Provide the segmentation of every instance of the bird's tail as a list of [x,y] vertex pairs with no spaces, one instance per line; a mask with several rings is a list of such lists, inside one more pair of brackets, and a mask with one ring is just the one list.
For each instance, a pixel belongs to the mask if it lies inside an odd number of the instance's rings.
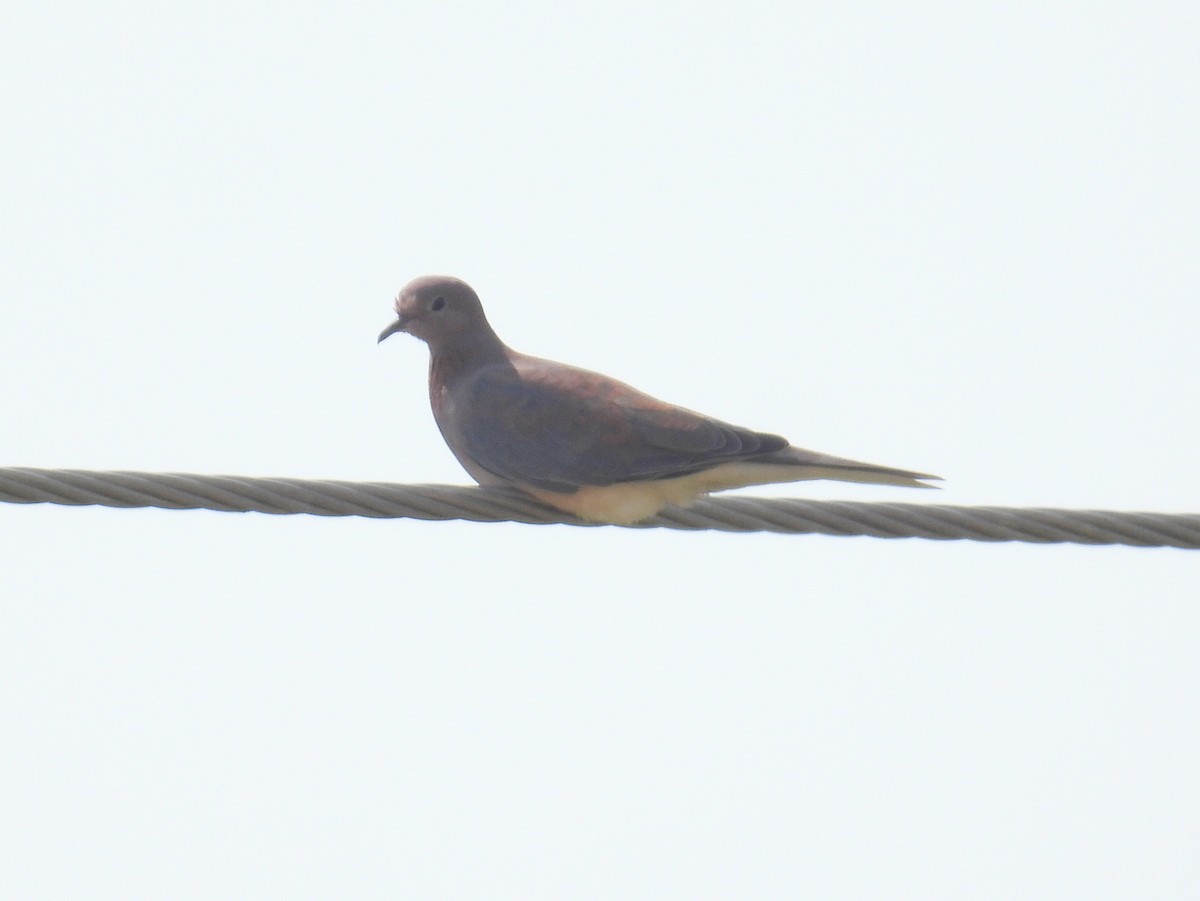
[[891,485],[905,487],[936,488],[940,486],[927,484],[928,481],[940,481],[940,477],[932,475],[876,465],[793,447],[787,448],[752,460],[753,464],[781,465],[799,468],[794,480],[825,479],[850,482]]

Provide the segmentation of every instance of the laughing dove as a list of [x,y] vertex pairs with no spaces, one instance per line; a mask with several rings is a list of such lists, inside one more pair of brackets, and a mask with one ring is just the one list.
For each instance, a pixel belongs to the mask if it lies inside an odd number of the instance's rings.
[[709,492],[760,484],[818,479],[930,488],[921,481],[937,477],[853,461],[793,447],[782,437],[749,430],[655,399],[607,376],[513,351],[499,339],[487,321],[478,296],[465,282],[452,277],[425,275],[406,284],[394,302],[398,318],[379,334],[379,342],[401,330],[424,340],[430,348],[429,391],[434,418],[448,446],[468,473],[482,485],[513,486],[553,507],[592,522],[630,524],[651,517],[668,504],[686,504]]

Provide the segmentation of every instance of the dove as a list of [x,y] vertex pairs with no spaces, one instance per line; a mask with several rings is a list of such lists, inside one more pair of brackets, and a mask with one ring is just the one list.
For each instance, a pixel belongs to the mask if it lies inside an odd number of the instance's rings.
[[514,351],[504,344],[490,326],[477,293],[466,282],[450,276],[422,276],[406,284],[393,303],[397,317],[379,335],[378,342],[403,331],[427,343],[430,353],[428,388],[433,416],[448,446],[465,470],[482,486],[512,486],[554,508],[588,522],[630,525],[651,517],[670,504],[685,505],[708,493],[747,486],[818,479],[926,488],[939,477],[845,459],[795,447],[782,437],[741,427],[654,398],[606,375]]

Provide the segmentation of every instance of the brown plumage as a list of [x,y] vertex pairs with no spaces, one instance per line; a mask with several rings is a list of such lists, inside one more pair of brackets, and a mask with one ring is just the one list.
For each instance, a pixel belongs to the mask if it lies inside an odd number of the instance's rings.
[[668,503],[685,504],[705,493],[756,484],[821,479],[920,487],[937,477],[834,457],[794,447],[780,436],[748,430],[656,399],[607,376],[512,351],[501,342],[488,323],[477,295],[466,283],[448,276],[425,276],[408,283],[396,299],[397,318],[379,337],[380,341],[400,330],[425,340],[431,351],[429,390],[435,420],[455,457],[481,485],[512,485],[557,508],[590,521],[629,524],[652,516]]

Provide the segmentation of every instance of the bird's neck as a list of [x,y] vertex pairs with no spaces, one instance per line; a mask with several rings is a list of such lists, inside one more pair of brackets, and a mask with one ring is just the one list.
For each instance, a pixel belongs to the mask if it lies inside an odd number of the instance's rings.
[[431,393],[451,388],[462,375],[477,371],[480,367],[507,363],[509,351],[494,333],[474,336],[470,342],[456,341],[453,345],[431,347],[430,368],[430,385]]

